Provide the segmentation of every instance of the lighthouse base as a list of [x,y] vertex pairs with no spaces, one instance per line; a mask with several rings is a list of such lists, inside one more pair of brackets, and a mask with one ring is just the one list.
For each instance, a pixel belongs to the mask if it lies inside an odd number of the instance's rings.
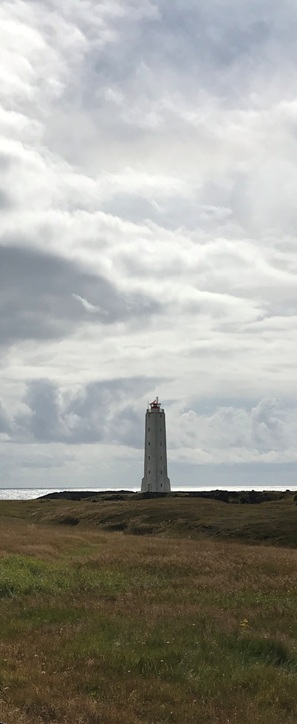
[[166,479],[162,479],[162,481],[158,480],[148,480],[144,477],[142,478],[141,491],[142,493],[146,492],[157,493],[171,493],[170,479],[167,477]]

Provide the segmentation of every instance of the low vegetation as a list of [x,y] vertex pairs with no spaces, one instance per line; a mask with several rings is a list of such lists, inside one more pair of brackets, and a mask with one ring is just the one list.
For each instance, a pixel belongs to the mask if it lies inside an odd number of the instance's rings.
[[[174,500],[162,500],[82,502],[58,501],[1,502],[0,514],[0,720],[12,724],[156,724],[171,722],[178,724],[295,724],[297,717],[297,563],[295,549],[278,546],[279,530],[274,532],[273,545],[248,544],[238,541],[249,522],[255,527],[269,523],[265,506],[271,506],[271,531],[287,515],[288,529],[295,516],[296,506],[293,497],[252,506],[233,506],[207,500],[199,500],[192,514],[193,501],[178,500],[174,516]],[[150,524],[158,535],[129,535],[138,514],[138,525]],[[107,530],[123,521],[123,505],[127,524],[119,530]],[[232,511],[232,519],[226,518],[228,510]],[[124,507],[130,505],[130,518]]]
[[[227,502],[206,497],[187,495],[158,496],[146,498],[140,495],[123,494],[97,495],[85,493],[91,497],[74,500],[45,498],[31,501],[1,501],[1,515],[15,516],[36,522],[60,524],[76,527],[92,527],[106,531],[120,531],[127,534],[197,539],[212,538],[226,540],[238,540],[250,543],[266,543],[270,545],[297,547],[297,506],[294,493],[265,493],[266,498],[260,503],[252,503],[253,497],[248,493],[238,493],[234,492]],[[221,496],[223,491],[217,491]]]

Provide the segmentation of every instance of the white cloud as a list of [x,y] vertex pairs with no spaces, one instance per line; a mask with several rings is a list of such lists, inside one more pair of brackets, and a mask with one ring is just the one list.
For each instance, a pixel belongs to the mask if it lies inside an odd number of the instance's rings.
[[85,299],[79,295],[74,293],[73,292],[72,297],[78,301],[88,313],[93,314],[97,312],[101,314],[106,315],[107,311],[103,309],[98,306],[92,304]]
[[[297,151],[295,82],[297,13],[295,4],[248,0],[238,5],[234,0],[166,3],[162,0],[148,1],[43,0],[39,3],[3,0],[0,11],[0,192],[1,226],[0,252],[1,370],[4,383],[0,423],[1,445],[5,446],[5,470],[17,459],[18,474],[23,485],[35,454],[45,460],[44,481],[53,484],[54,472],[48,473],[46,445],[53,445],[53,470],[60,460],[59,444],[66,453],[75,440],[75,465],[68,461],[69,480],[81,484],[93,481],[101,458],[111,474],[130,484],[141,468],[141,428],[147,397],[159,393],[167,403],[169,436],[174,472],[201,463],[282,465],[288,480],[288,462],[294,463],[297,293],[296,205],[295,200]],[[90,385],[101,384],[107,392],[115,380],[140,378],[144,380],[141,389],[123,388],[121,403],[109,391],[105,409],[107,432],[98,442],[99,413],[89,393]],[[41,378],[49,395],[40,403],[41,387],[36,387],[31,403],[38,403],[43,425],[30,411],[24,394]],[[82,415],[67,408],[79,390],[87,395]],[[215,403],[211,413],[200,412],[205,396]],[[121,418],[122,440],[116,438],[117,415]],[[117,473],[110,463],[113,455],[118,461]],[[34,439],[43,426],[45,439]]]

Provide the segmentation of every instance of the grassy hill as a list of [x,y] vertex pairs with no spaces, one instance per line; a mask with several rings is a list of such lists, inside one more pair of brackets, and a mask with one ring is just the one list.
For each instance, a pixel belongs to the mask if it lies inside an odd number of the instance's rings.
[[70,500],[0,501],[0,721],[9,724],[243,724],[294,724],[297,720],[297,575],[296,552],[297,508],[293,493],[280,498],[248,505],[187,496],[145,499],[131,495],[118,500],[103,496],[99,499]]
[[202,497],[182,496],[155,497],[145,499],[139,495],[123,495],[121,499],[114,500],[114,496],[92,496],[88,499],[76,500],[54,499],[48,498],[31,501],[2,501],[0,507],[1,514],[27,519],[33,522],[54,523],[80,527],[89,526],[108,531],[120,531],[127,534],[197,539],[210,538],[229,540],[240,540],[251,544],[262,543],[292,547],[297,547],[297,508],[294,493],[279,494],[272,492],[271,499],[258,504],[236,504],[238,498],[234,498],[235,502],[227,503]]

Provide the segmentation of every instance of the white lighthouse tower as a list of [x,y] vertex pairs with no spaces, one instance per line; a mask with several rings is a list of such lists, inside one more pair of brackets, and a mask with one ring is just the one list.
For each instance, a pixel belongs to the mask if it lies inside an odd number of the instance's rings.
[[170,481],[167,474],[167,459],[166,436],[165,413],[161,406],[157,397],[152,403],[149,403],[145,418],[145,440],[144,463],[144,476],[142,480],[141,492],[158,492],[162,493],[171,491],[170,485]]

